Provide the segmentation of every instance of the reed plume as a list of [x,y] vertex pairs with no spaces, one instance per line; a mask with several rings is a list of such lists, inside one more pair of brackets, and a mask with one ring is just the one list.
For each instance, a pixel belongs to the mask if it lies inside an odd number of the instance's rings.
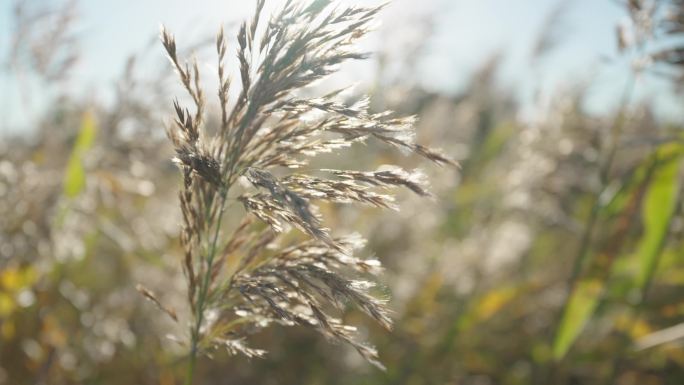
[[[175,119],[167,133],[177,153],[174,159],[183,175],[179,196],[182,219],[181,243],[184,251],[182,262],[191,312],[188,384],[192,379],[197,355],[217,349],[259,357],[266,352],[249,346],[246,337],[272,324],[308,326],[331,339],[349,344],[371,363],[382,368],[375,349],[357,338],[354,326],[346,325],[333,314],[351,303],[388,330],[393,326],[385,300],[370,293],[375,284],[357,277],[380,273],[380,261],[355,257],[353,253],[365,244],[360,235],[337,237],[325,226],[315,202],[362,203],[385,208],[397,208],[388,189],[402,186],[422,196],[429,196],[422,173],[391,166],[372,171],[318,170],[308,167],[310,158],[373,140],[421,155],[439,165],[457,165],[453,160],[436,150],[412,142],[414,117],[396,117],[390,112],[372,113],[367,98],[349,105],[339,100],[341,89],[316,98],[303,98],[298,91],[335,72],[340,63],[369,56],[353,47],[369,30],[369,25],[384,6],[333,8],[332,1],[318,0],[305,3],[290,0],[267,21],[263,17],[264,0],[259,0],[252,19],[241,24],[237,37],[237,58],[239,62],[239,91],[235,100],[228,100],[232,83],[224,64],[228,47],[223,30],[217,34],[219,126],[211,131],[206,124],[207,99],[200,85],[200,71],[196,60],[186,64],[178,57],[175,37],[162,27],[161,40],[169,58],[193,104],[192,110],[174,101]],[[230,232],[225,214],[229,194],[244,206],[244,216]],[[282,235],[296,228],[303,234],[295,243]],[[164,309],[149,290],[140,287],[141,292]],[[175,320],[177,313],[167,310]]]

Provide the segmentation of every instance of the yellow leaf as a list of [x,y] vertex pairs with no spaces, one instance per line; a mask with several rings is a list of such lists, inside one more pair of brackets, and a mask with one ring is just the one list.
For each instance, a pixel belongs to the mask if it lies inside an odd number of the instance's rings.
[[16,307],[16,305],[12,297],[8,293],[4,292],[0,292],[0,317],[6,317],[10,315]]
[[21,278],[19,270],[15,268],[10,267],[3,270],[5,271],[0,272],[0,285],[7,291],[15,291],[21,288]]
[[513,288],[508,287],[495,290],[484,296],[479,302],[474,313],[477,320],[480,321],[488,319],[498,312],[503,307],[511,301],[516,295],[518,291]]
[[15,292],[33,284],[36,280],[37,276],[35,269],[30,266],[22,269],[10,267],[0,272],[0,286],[4,288],[5,291],[11,292]]

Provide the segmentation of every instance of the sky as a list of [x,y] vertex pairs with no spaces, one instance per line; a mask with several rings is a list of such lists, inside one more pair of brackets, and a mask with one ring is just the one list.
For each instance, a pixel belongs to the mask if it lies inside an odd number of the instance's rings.
[[[614,107],[620,87],[627,75],[626,67],[612,64],[606,59],[616,56],[614,28],[625,15],[615,0],[394,0],[382,14],[379,28],[365,43],[370,51],[386,50],[399,59],[402,51],[419,39],[424,46],[413,70],[416,79],[426,88],[454,94],[464,87],[473,73],[489,58],[498,53],[503,57],[503,64],[498,76],[502,83],[514,87],[523,104],[534,104],[533,95],[551,95],[555,92],[585,82],[591,83],[588,108],[599,111]],[[79,21],[76,29],[82,55],[74,72],[69,91],[75,95],[92,97],[105,102],[112,96],[113,82],[121,73],[129,54],[144,51],[157,34],[161,23],[177,34],[179,47],[213,35],[222,23],[228,28],[252,13],[254,1],[250,0],[207,0],[190,2],[186,0],[125,0],[111,1],[81,0],[78,4]],[[50,100],[50,94],[40,92],[40,84],[32,83],[31,101],[23,101],[19,94],[19,82],[15,74],[5,70],[0,75],[0,132],[25,130]],[[662,91],[664,84],[652,83],[642,85],[637,96],[643,99],[654,99],[664,119],[678,119],[678,99]],[[562,36],[557,47],[541,60],[533,63],[531,56],[539,35],[548,27],[549,15],[560,7],[560,11],[551,28]],[[11,0],[0,0],[0,64],[6,61],[12,28]],[[362,83],[371,81],[373,74],[367,67],[353,67],[349,75]],[[342,3],[365,4],[379,4],[377,0],[341,0]],[[59,4],[65,0],[28,0],[50,4]],[[150,52],[162,54],[158,44]]]

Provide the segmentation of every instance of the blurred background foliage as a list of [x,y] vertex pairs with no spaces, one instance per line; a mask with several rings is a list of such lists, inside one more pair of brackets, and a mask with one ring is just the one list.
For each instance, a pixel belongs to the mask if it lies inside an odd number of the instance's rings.
[[[378,347],[387,372],[371,368],[345,346],[334,346],[306,330],[273,329],[257,337],[253,345],[269,349],[267,358],[221,357],[200,362],[196,383],[337,384],[684,384],[684,221],[682,198],[684,122],[658,120],[650,103],[633,101],[634,90],[655,77],[666,80],[675,91],[681,86],[683,7],[681,1],[633,1],[623,3],[629,23],[619,25],[616,40],[629,71],[617,109],[597,114],[586,112],[587,84],[580,82],[573,89],[560,89],[531,117],[523,118],[515,90],[496,80],[502,56],[483,58],[481,68],[457,94],[428,91],[414,81],[412,62],[421,51],[421,41],[400,53],[379,52],[374,62],[376,79],[370,90],[373,107],[419,116],[419,141],[439,145],[462,162],[460,171],[427,169],[436,198],[427,203],[403,195],[400,216],[369,208],[360,210],[336,205],[323,206],[332,227],[357,230],[371,239],[365,253],[375,253],[387,267],[383,283],[391,296],[396,328],[388,334],[351,310],[346,316]],[[182,306],[184,295],[179,266],[177,187],[179,180],[162,127],[176,89],[158,46],[131,56],[115,85],[114,102],[105,104],[59,92],[61,85],[77,76],[78,39],[70,27],[77,19],[77,2],[49,8],[40,2],[14,2],[14,43],[4,70],[11,76],[30,73],[52,97],[50,107],[36,119],[29,134],[3,132],[0,148],[0,384],[179,384],[184,360],[179,344],[167,335],[181,333],[135,290],[136,282],[155,289],[166,303]],[[414,161],[370,145],[353,149],[353,157],[325,159],[346,165],[395,163],[412,169]],[[540,38],[536,61],[562,38],[546,30]],[[140,72],[138,61],[150,56],[159,70],[156,78]],[[389,63],[401,63],[398,76],[383,76]],[[201,51],[208,44],[199,40],[193,49]]]

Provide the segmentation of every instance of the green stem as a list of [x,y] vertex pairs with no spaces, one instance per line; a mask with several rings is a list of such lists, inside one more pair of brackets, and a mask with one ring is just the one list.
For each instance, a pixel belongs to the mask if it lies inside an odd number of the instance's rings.
[[191,327],[191,345],[190,356],[185,383],[185,385],[192,385],[197,358],[198,349],[200,340],[200,329],[203,321],[203,317],[206,298],[208,293],[211,279],[213,265],[216,253],[223,215],[232,176],[231,174],[225,187],[220,192],[221,198],[218,215],[214,225],[215,229],[207,258],[207,267],[203,275],[198,297],[195,317],[195,321]]
[[196,362],[196,341],[193,340],[193,344],[190,356],[190,360],[187,368],[187,372],[186,376],[185,385],[192,385],[193,377],[194,379],[194,370]]

